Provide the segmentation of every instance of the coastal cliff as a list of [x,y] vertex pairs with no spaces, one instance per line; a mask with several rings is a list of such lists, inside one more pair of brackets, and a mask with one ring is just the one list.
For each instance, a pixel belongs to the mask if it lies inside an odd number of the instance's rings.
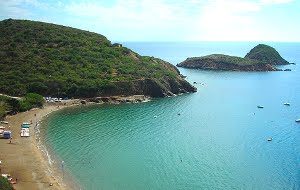
[[64,26],[34,21],[6,19],[0,22],[0,92],[6,94],[16,96],[21,96],[31,92],[47,96],[85,98],[102,96],[131,95],[139,94],[154,97],[163,97],[181,93],[194,92],[198,90],[182,78],[177,68],[169,63],[157,58],[146,56],[141,56],[135,52],[119,44],[112,44],[105,36],[91,32],[86,31]]
[[260,44],[253,48],[244,58],[240,57],[220,54],[215,54],[199,57],[188,58],[184,61],[176,65],[179,67],[208,70],[213,70],[236,71],[281,71],[273,65],[291,64],[283,59],[275,49],[266,45]]

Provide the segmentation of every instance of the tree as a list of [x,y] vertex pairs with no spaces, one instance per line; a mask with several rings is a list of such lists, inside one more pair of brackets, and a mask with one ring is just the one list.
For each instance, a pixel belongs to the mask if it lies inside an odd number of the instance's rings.
[[20,101],[20,111],[26,111],[31,109],[35,107],[42,107],[44,102],[44,98],[40,95],[35,93],[29,93],[27,94],[26,94],[24,98]]
[[13,187],[12,186],[7,179],[1,176],[0,179],[0,189],[3,190],[13,190]]
[[42,94],[46,94],[47,88],[47,87],[44,83],[40,82],[32,82],[34,83],[30,83],[28,86],[28,92]]
[[0,119],[4,118],[4,117],[6,114],[6,103],[4,102],[0,102]]

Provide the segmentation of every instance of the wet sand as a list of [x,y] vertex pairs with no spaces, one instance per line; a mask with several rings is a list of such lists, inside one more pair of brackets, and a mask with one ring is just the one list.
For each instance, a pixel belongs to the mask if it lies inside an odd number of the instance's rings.
[[[46,116],[55,111],[72,106],[76,106],[82,104],[81,100],[75,99],[77,100],[70,100],[59,103],[48,103],[44,105],[44,108],[40,109],[33,109],[29,111],[16,114],[16,115],[6,117],[4,121],[8,121],[8,124],[0,124],[0,126],[4,126],[8,129],[12,131],[12,143],[10,144],[8,139],[0,139],[0,159],[3,163],[0,165],[1,173],[10,174],[14,181],[17,177],[17,184],[14,184],[14,188],[18,190],[68,190],[73,189],[73,184],[70,182],[62,183],[61,179],[59,178],[60,174],[56,173],[57,168],[50,168],[46,154],[42,150],[38,148],[39,144],[34,129],[38,121],[39,122]],[[134,103],[147,101],[151,98],[141,95],[136,95],[134,96],[118,96],[108,97],[108,103],[115,104],[129,102]],[[32,122],[30,129],[30,137],[20,137],[20,127],[23,122]],[[86,102],[89,104],[96,104],[92,102]],[[51,187],[50,184],[54,184]],[[105,102],[100,102],[101,104]]]
[[[17,184],[14,185],[15,189],[20,190],[45,190],[49,189],[54,190],[60,190],[71,189],[66,184],[62,184],[53,172],[55,170],[50,170],[47,159],[40,149],[38,149],[34,128],[37,122],[41,120],[45,116],[49,114],[54,111],[77,104],[78,102],[72,101],[74,102],[69,102],[65,105],[60,104],[60,106],[56,105],[45,105],[43,109],[34,109],[29,111],[6,117],[6,121],[8,121],[8,124],[0,124],[1,125],[6,127],[7,130],[9,125],[12,132],[12,143],[10,144],[8,139],[0,139],[0,160],[2,161],[1,168],[1,173],[10,174],[14,181],[17,177]],[[30,128],[30,137],[20,137],[20,127],[23,122],[29,122],[32,121],[32,124]],[[54,186],[49,186],[51,182]]]

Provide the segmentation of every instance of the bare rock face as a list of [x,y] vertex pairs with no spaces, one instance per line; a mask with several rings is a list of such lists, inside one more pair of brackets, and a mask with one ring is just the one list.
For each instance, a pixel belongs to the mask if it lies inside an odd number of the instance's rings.
[[146,96],[155,97],[161,97],[172,96],[176,94],[194,92],[198,91],[197,90],[197,89],[185,80],[179,77],[175,79],[173,78],[167,78],[163,80],[153,79],[143,79],[134,81],[126,82],[117,82],[114,84],[115,88],[100,92],[101,97],[102,96],[111,96],[122,95],[129,96],[135,94],[142,94]]

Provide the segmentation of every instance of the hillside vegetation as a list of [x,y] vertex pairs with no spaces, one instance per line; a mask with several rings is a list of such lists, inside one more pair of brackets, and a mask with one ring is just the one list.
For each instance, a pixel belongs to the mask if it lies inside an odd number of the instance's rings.
[[0,190],[13,190],[14,189],[12,185],[11,185],[7,179],[1,176],[0,179]]
[[242,65],[250,65],[257,64],[261,63],[255,60],[247,59],[235,56],[231,56],[222,54],[212,54],[210,55],[209,55],[197,58],[188,58],[188,60],[196,60],[200,58],[203,61],[210,61],[212,62],[217,61],[221,62],[225,64],[232,64],[244,66]]
[[127,95],[140,94],[149,95],[155,97],[161,97],[175,93],[196,91],[197,90],[179,76],[179,72],[174,66],[162,60],[153,57],[141,56],[127,48],[119,45],[114,45],[102,35],[69,27],[46,23],[24,20],[16,20],[8,19],[0,22],[0,92],[11,95],[22,96],[27,93],[32,92],[46,96],[73,97],[90,97],[112,95]]
[[244,58],[240,57],[220,54],[213,54],[205,56],[188,58],[184,61],[176,65],[180,67],[190,68],[210,70],[216,70],[239,71],[276,71],[280,70],[273,65],[288,64],[290,63],[283,59],[275,49],[267,45],[259,44],[250,51]]
[[282,58],[278,52],[272,47],[264,44],[260,44],[251,49],[250,52],[244,57],[246,58],[254,60],[257,60],[262,62],[267,63],[274,65],[283,65],[290,64],[289,62]]
[[38,94],[32,93],[28,93],[21,99],[12,98],[7,96],[0,95],[0,119],[3,119],[8,113],[10,114],[14,114],[19,112],[23,112],[29,110],[33,108],[39,108],[43,106],[44,100],[42,96]]

